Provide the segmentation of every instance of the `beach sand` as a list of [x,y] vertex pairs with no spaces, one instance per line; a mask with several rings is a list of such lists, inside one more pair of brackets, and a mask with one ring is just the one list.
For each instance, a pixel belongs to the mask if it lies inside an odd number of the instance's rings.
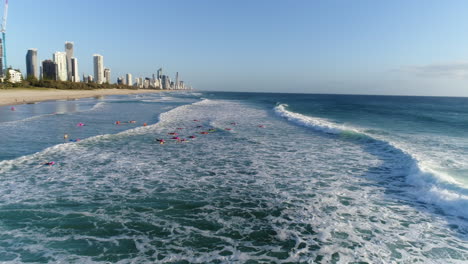
[[0,106],[21,104],[39,102],[39,101],[60,100],[84,98],[91,97],[109,95],[136,94],[145,93],[163,92],[165,90],[141,89],[136,90],[132,89],[109,89],[87,90],[69,90],[47,89],[6,89],[4,90],[0,90]]

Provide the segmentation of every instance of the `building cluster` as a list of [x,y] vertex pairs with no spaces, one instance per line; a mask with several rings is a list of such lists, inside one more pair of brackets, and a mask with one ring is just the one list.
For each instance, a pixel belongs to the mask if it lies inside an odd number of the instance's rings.
[[117,81],[118,84],[133,86],[137,88],[144,89],[153,89],[176,90],[180,90],[191,89],[191,87],[186,86],[184,82],[179,80],[179,72],[176,73],[175,81],[171,81],[170,76],[164,75],[161,67],[157,72],[157,73],[152,75],[152,77],[144,77],[146,78],[141,77],[137,78],[133,81],[133,76],[129,73],[124,76],[118,78]]
[[[27,77],[33,77],[37,79],[41,79],[63,81],[79,82],[80,81],[78,69],[78,62],[77,58],[73,56],[74,50],[74,46],[72,42],[65,42],[65,51],[61,52],[60,50],[52,54],[52,59],[43,60],[40,67],[38,64],[37,53],[37,49],[29,49],[26,55],[26,72]],[[10,80],[12,82],[11,77]]]
[[[83,74],[81,80],[78,69],[78,61],[74,54],[74,43],[66,41],[65,44],[65,51],[58,51],[53,54],[51,59],[44,60],[39,67],[37,58],[38,54],[37,49],[28,49],[26,56],[26,74],[27,78],[32,78],[43,80],[51,80],[62,81],[95,83],[100,84],[106,83],[111,84],[111,69],[104,67],[104,56],[97,54],[93,54],[94,75],[87,75]],[[187,87],[184,82],[179,80],[179,73],[177,72],[175,77],[175,81],[171,81],[170,77],[162,74],[162,67],[151,78],[147,77],[145,78],[141,77],[133,79],[132,74],[128,73],[125,77],[121,77],[117,78],[117,84],[131,86],[138,88],[175,90],[190,89],[192,87]],[[13,83],[22,82],[23,76],[19,70],[8,69],[9,77],[9,81]],[[2,57],[2,41],[0,38],[0,59]],[[3,59],[0,60],[0,69],[3,69]],[[2,71],[1,75],[4,75]]]

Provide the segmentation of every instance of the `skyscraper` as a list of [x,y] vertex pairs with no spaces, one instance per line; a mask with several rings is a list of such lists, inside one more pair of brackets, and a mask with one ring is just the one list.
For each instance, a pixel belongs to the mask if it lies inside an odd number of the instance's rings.
[[132,78],[132,74],[128,73],[126,75],[126,85],[131,86],[133,85]]
[[157,79],[161,80],[162,78],[162,68],[159,68],[157,72]]
[[39,78],[37,60],[37,49],[29,49],[26,56],[26,72],[27,70],[26,76],[29,77],[33,77],[37,79]]
[[67,73],[67,80],[69,81],[73,81],[72,78],[72,70],[73,66],[72,63],[72,59],[74,51],[73,46],[74,48],[74,46],[73,42],[65,42],[66,61]]
[[66,81],[67,79],[66,53],[64,52],[55,52],[53,55],[53,60],[57,65],[57,80],[62,81]]
[[103,56],[98,54],[94,54],[93,56],[94,60],[94,74],[95,82],[98,84],[102,84],[104,81],[104,69]]
[[179,89],[179,74],[180,73],[176,72],[175,87],[173,88],[178,89]]
[[42,63],[42,78],[45,80],[57,80],[57,64],[51,60],[44,60]]
[[107,69],[104,69],[104,82],[110,84],[111,82],[111,70],[109,68],[105,68]]
[[79,82],[80,80],[78,68],[78,63],[77,58],[73,57],[71,59],[71,81],[74,82]]
[[161,85],[162,89],[167,89],[167,90],[171,88],[171,81],[169,77],[165,75],[162,75],[161,81]]

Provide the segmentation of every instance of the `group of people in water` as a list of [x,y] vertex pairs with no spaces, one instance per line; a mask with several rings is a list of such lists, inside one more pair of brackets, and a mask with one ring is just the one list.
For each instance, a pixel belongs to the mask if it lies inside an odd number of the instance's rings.
[[[182,143],[189,142],[189,140],[184,138],[179,137],[179,133],[175,132],[171,132],[167,134],[173,137],[170,137],[170,140],[173,140],[178,143]],[[134,124],[138,123],[134,120],[129,120],[131,121],[127,121],[123,122],[121,121],[117,121],[113,124],[117,125],[126,124]],[[213,128],[211,128],[206,131],[203,131],[197,132],[202,135],[207,135],[209,134],[217,131],[217,129]],[[64,134],[64,139],[69,141],[70,142],[78,142],[81,140],[79,139],[69,139],[69,135],[68,134]],[[166,140],[162,138],[156,138],[155,141],[160,144],[162,145],[166,143]],[[51,166],[56,165],[56,162],[52,161],[48,162],[42,164],[46,166]],[[86,125],[80,121],[77,125],[78,127],[82,127]],[[196,137],[195,135],[191,135],[187,137],[190,139],[195,139]],[[202,125],[198,125],[194,128],[203,128],[203,126]],[[223,130],[229,131],[233,130],[232,129],[232,128],[226,128]],[[234,126],[238,124],[235,122],[229,123]],[[182,130],[185,128],[179,127],[178,126],[177,130]],[[262,128],[266,127],[263,125],[258,125],[258,127]],[[147,126],[147,123],[143,123],[143,126]],[[199,120],[192,120],[195,122],[199,122]]]
[[[187,139],[179,137],[179,133],[175,132],[171,132],[167,134],[170,136],[173,136],[169,139],[176,140],[174,141],[180,143],[185,142],[189,142]],[[209,134],[217,131],[217,129],[213,128],[211,128],[206,131],[203,131],[197,132],[202,135],[207,135]],[[162,145],[166,143],[166,140],[161,138],[156,138],[155,141]],[[192,135],[187,138],[191,139],[195,139],[197,137],[193,135]],[[194,128],[203,128],[203,126],[202,125],[198,125]],[[223,130],[230,131],[233,129],[231,128],[226,128]],[[232,121],[231,125],[237,125],[237,123],[233,122]],[[185,128],[182,128],[178,127],[177,130],[181,130]],[[194,122],[198,122],[200,121],[195,119]]]

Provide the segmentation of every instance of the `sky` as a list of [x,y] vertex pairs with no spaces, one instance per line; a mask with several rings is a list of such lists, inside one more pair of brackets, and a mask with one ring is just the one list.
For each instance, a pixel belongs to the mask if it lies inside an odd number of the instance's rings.
[[55,51],[64,51],[65,40],[74,42],[75,55],[78,59],[80,74],[93,74],[93,54],[103,54],[105,67],[111,68],[113,81],[127,73],[132,73],[136,77],[149,77],[160,68],[173,79],[177,70],[182,79],[198,90],[225,91],[363,94],[451,96],[468,96],[468,0],[394,0],[390,1],[360,0],[168,0],[9,0],[7,35],[8,64],[25,72],[25,56],[28,48],[37,48],[39,61],[50,59]]

